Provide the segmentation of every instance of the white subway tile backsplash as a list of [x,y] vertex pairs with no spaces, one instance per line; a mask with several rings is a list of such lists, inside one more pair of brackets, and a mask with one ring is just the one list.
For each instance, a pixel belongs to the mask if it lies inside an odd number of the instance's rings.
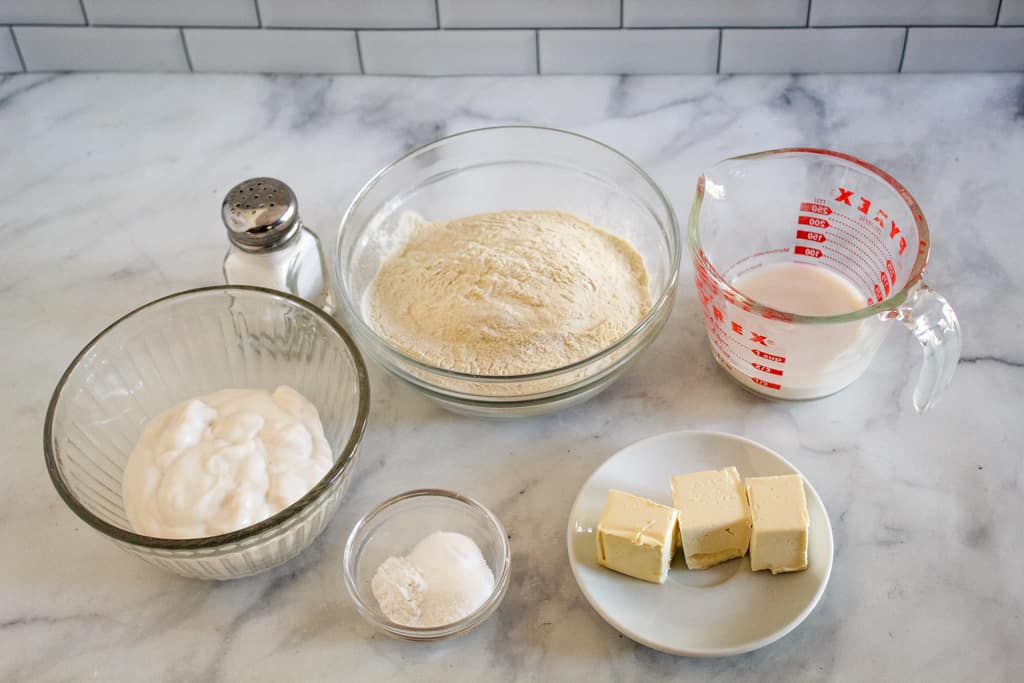
[[995,23],[999,0],[812,0],[810,22],[812,26],[832,26],[855,25],[863,26],[886,25],[991,25]]
[[91,24],[114,25],[192,26],[259,26],[254,0],[83,0]]
[[360,66],[354,31],[332,30],[308,30],[206,29],[198,28],[183,31],[194,71],[199,72],[273,73],[360,73]]
[[789,73],[894,72],[898,70],[905,36],[905,28],[849,28],[805,29],[723,29],[720,68],[720,73]]
[[903,68],[903,72],[958,72],[981,71],[1024,71],[1024,28],[1000,27],[996,28],[910,28]]
[[0,73],[5,73],[20,72],[23,70],[13,38],[13,35],[9,27],[0,27]]
[[173,28],[42,27],[24,26],[13,29],[28,71],[189,71],[179,29]]
[[623,0],[623,24],[628,27],[703,27],[802,26],[806,23],[809,0],[762,0],[758,1],[744,0]]
[[531,30],[492,30],[482,31],[462,30],[440,31],[360,31],[359,36],[365,74],[417,75],[522,74],[535,73],[537,69],[535,32]]
[[85,24],[85,18],[78,0],[0,0],[0,24],[21,24],[25,23],[36,24]]
[[438,0],[441,25],[446,28],[533,28],[616,27],[620,25],[621,0]]
[[435,0],[258,0],[263,26],[274,27],[346,28],[435,28],[437,24],[437,13]]
[[407,74],[416,75],[574,73],[580,74],[892,72],[903,71],[1024,71],[1024,0],[0,0],[0,72],[69,70]]
[[649,74],[716,73],[719,31],[711,29],[632,29],[627,30],[543,30],[539,32],[540,44],[540,73],[561,74]]
[[1024,0],[1002,0],[999,18],[999,25],[1018,26],[1024,25]]

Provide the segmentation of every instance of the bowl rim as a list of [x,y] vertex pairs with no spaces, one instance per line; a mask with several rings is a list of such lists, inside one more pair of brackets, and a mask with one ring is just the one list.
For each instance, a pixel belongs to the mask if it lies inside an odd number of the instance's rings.
[[[346,318],[357,329],[357,333],[366,336],[413,368],[459,381],[499,384],[527,382],[555,377],[570,371],[582,369],[617,352],[638,336],[661,316],[662,310],[671,305],[677,284],[682,252],[680,229],[673,206],[663,190],[645,170],[631,158],[612,146],[585,135],[553,127],[526,125],[503,125],[475,128],[448,135],[410,150],[378,171],[360,190],[351,201],[342,217],[335,246],[334,279]],[[513,375],[490,375],[460,372],[425,363],[392,346],[365,322],[348,295],[347,289],[341,284],[344,273],[339,253],[346,226],[354,209],[383,178],[400,164],[458,138],[483,133],[499,133],[503,131],[528,131],[572,137],[601,147],[618,157],[637,173],[652,189],[667,211],[668,221],[662,232],[668,237],[669,257],[669,270],[666,282],[649,312],[616,342],[593,354],[570,364],[532,373]]]
[[[343,572],[345,586],[358,611],[363,618],[390,635],[413,641],[431,641],[444,639],[463,634],[479,625],[491,615],[503,598],[510,583],[511,567],[511,546],[504,526],[492,511],[475,499],[452,490],[437,488],[422,488],[405,491],[382,501],[359,519],[350,532],[343,551]],[[483,514],[500,540],[502,555],[500,572],[496,574],[494,587],[484,602],[473,612],[452,623],[434,627],[405,626],[392,621],[385,616],[378,616],[378,611],[364,601],[356,584],[355,573],[356,556],[354,547],[357,537],[366,525],[389,508],[404,501],[421,497],[444,498],[462,503],[472,510]]]
[[[352,465],[356,450],[364,435],[369,409],[369,381],[365,364],[357,347],[348,332],[335,320],[313,304],[290,294],[262,287],[243,285],[215,285],[184,290],[161,297],[132,310],[108,325],[84,346],[67,367],[52,393],[45,417],[43,434],[45,463],[51,480],[61,498],[78,517],[95,529],[117,541],[137,546],[170,551],[183,550],[213,549],[246,541],[273,529],[282,527],[316,503]],[[344,343],[356,369],[358,406],[353,427],[333,466],[307,493],[287,507],[262,521],[225,534],[190,539],[169,539],[154,537],[123,529],[100,518],[80,502],[71,490],[57,464],[53,430],[53,420],[66,383],[83,358],[106,336],[122,323],[146,310],[170,301],[216,293],[228,293],[238,291],[281,298],[319,317]]]

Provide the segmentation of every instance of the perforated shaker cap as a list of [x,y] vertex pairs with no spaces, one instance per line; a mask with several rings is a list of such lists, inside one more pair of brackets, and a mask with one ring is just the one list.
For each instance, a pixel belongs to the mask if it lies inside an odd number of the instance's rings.
[[222,204],[222,218],[227,230],[230,241],[237,246],[248,251],[258,251],[272,248],[286,241],[297,232],[299,227],[297,198],[289,186],[280,180],[267,177],[255,177],[239,183],[228,192]]

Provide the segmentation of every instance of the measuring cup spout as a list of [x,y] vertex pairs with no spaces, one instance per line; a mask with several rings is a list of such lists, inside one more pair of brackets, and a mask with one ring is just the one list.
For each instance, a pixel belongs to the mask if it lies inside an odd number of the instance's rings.
[[923,413],[935,404],[938,398],[950,383],[960,356],[961,344],[961,333],[957,316],[945,298],[921,282],[898,310],[899,318],[915,335],[923,347],[923,363],[919,379],[913,395],[914,406],[918,413]]

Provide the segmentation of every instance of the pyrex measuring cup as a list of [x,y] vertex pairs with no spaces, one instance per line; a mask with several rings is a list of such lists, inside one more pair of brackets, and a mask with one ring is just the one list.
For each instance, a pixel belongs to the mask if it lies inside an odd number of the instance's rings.
[[[707,333],[717,362],[744,387],[765,396],[786,399],[811,399],[831,394],[850,384],[865,371],[894,319],[904,322],[924,348],[924,362],[914,394],[914,406],[920,413],[930,407],[950,382],[961,352],[958,318],[945,299],[925,285],[921,278],[929,255],[929,233],[922,211],[906,189],[887,173],[854,157],[833,151],[805,148],[788,148],[735,157],[720,162],[700,177],[689,221],[689,241]],[[735,287],[736,280],[769,266],[774,274],[839,276],[862,297],[862,307],[844,314],[816,316],[776,310],[753,299]],[[827,270],[781,267],[775,264],[801,264]]]

